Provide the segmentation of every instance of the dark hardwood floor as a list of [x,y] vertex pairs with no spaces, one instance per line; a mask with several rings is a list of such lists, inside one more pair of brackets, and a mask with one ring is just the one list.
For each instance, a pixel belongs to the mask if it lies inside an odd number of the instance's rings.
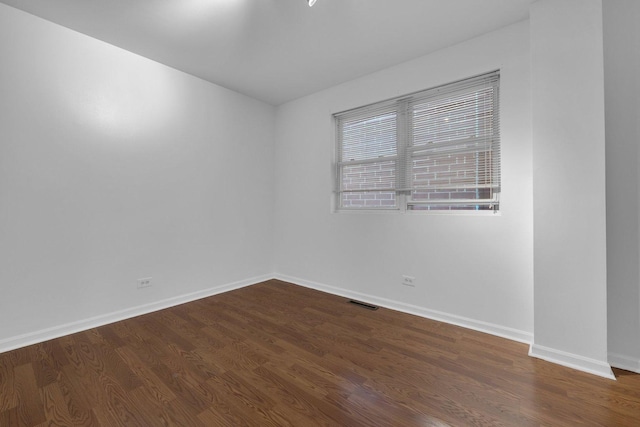
[[0,354],[0,426],[276,426],[540,426],[640,426],[640,375],[616,370],[617,381],[608,380],[528,357],[528,345],[385,309],[372,311],[347,303],[346,299],[274,280],[260,284],[21,349]]

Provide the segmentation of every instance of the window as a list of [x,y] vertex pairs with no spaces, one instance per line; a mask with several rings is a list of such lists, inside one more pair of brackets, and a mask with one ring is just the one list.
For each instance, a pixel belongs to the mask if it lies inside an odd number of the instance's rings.
[[337,133],[337,196],[339,209],[460,210],[498,210],[500,187],[499,86],[499,71],[491,73],[405,96],[340,113],[334,115]]

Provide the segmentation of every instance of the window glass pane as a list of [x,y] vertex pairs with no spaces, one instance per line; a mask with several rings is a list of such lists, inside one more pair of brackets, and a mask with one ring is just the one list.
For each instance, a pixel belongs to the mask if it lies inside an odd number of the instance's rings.
[[493,206],[487,205],[409,205],[407,209],[413,211],[454,211],[458,210],[463,211],[475,210],[480,211],[492,211],[494,210]]
[[376,192],[373,191],[369,192],[357,192],[341,193],[341,207],[346,208],[369,208],[373,209],[378,208],[392,208],[396,207],[396,193],[392,191]]
[[472,188],[487,188],[492,186],[491,152],[486,151],[468,153],[468,152],[439,155],[435,153],[431,156],[415,156],[412,160],[412,187],[417,189],[428,188],[449,191]]
[[388,112],[382,114],[369,117],[347,120],[343,122],[341,131],[342,135],[342,161],[348,161],[369,159],[396,155],[396,112]]
[[419,103],[413,107],[413,145],[423,145],[464,139],[473,137],[478,138],[493,135],[493,104],[494,96],[492,86],[484,89]]
[[341,180],[342,184],[342,191],[386,189],[387,190],[395,188],[395,167],[396,163],[393,159],[392,161],[386,161],[367,163],[363,163],[347,164],[342,166]]

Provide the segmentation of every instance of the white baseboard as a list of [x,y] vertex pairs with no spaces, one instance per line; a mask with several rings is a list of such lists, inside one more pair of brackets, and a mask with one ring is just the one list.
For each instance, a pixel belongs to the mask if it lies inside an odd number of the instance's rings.
[[609,353],[608,357],[610,365],[617,368],[637,373],[640,373],[640,359],[630,357],[615,353]]
[[534,344],[532,344],[529,352],[529,356],[538,358],[550,362],[574,369],[614,380],[616,379],[608,363],[555,349]]
[[[391,309],[463,327],[531,345],[529,355],[540,359],[607,378],[616,380],[608,363],[533,344],[533,335],[527,332],[468,318],[369,295],[281,274],[267,274],[159,301],[78,321],[64,324],[0,340],[0,353],[34,344],[160,310],[266,281],[274,278],[305,287],[349,298],[363,301]],[[640,360],[613,353],[608,355],[611,365],[618,368],[640,373]]]
[[519,342],[530,344],[533,338],[533,334],[523,331],[472,319],[412,305],[392,300],[377,297],[332,286],[281,274],[276,274],[275,278],[283,281],[352,299],[358,300],[402,312],[455,325]]
[[6,339],[0,340],[0,353],[12,350],[56,338],[138,316],[218,294],[241,288],[272,279],[273,274],[267,274],[191,293],[185,294],[155,302],[86,319],[55,326]]

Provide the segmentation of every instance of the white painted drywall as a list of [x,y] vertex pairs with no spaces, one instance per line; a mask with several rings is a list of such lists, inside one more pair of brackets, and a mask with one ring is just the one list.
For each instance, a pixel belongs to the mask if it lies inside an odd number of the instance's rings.
[[[275,108],[120,49],[0,4],[0,323],[0,342],[42,330],[272,273],[273,169],[272,164]],[[137,291],[136,279],[153,276],[153,287]]]
[[[533,271],[532,190],[529,29],[526,21],[498,31],[280,106],[277,111],[276,142],[276,195],[275,260],[276,274],[302,284],[310,284],[344,294],[361,294],[364,298],[389,301],[393,306],[414,307],[416,312],[437,312],[488,325],[490,330],[500,330],[513,337],[525,338],[533,331]],[[336,213],[332,212],[333,184],[332,157],[335,143],[332,113],[439,85],[496,69],[501,69],[501,103],[503,188],[500,214],[487,216],[379,213]],[[415,288],[403,287],[401,283],[401,275],[415,276]]]
[[542,0],[532,6],[530,15],[531,35],[534,190],[534,303],[535,316],[533,355],[584,368],[606,376],[610,375],[607,359],[605,156],[602,9],[601,0]]
[[640,372],[640,211],[639,207],[640,193],[640,156],[640,43],[640,3],[636,0],[608,0],[603,3],[604,25],[604,50],[605,92],[607,208],[607,268],[608,290],[608,346],[610,363],[615,366]]

